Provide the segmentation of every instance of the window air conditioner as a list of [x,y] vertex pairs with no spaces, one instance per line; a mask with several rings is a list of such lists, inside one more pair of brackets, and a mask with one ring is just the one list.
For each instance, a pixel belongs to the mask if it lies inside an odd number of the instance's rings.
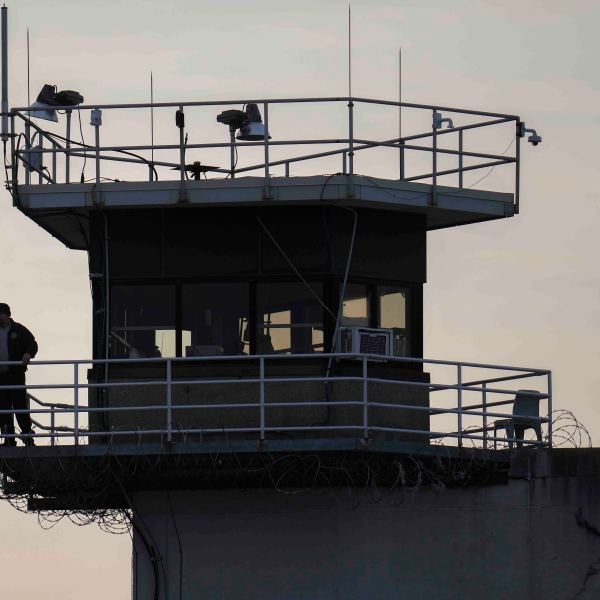
[[379,329],[360,327],[342,327],[339,329],[338,346],[338,351],[342,353],[356,353],[389,356],[393,355],[393,333],[391,329]]

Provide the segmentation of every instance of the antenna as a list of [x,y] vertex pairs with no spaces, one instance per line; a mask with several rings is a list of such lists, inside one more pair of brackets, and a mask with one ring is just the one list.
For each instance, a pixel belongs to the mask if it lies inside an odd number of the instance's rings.
[[30,38],[29,27],[27,27],[27,35],[26,39],[27,51],[27,103],[28,107],[31,106],[30,95]]
[[150,89],[151,111],[151,115],[150,113],[151,121],[151,160],[153,166],[154,164],[154,108],[153,103],[154,105],[153,84],[153,73],[151,70],[150,75]]
[[402,94],[402,48],[403,47],[399,46],[398,57],[398,101],[399,105],[398,110],[398,137],[400,141],[402,134],[402,114],[401,110]]
[[2,38],[1,42],[2,48],[2,84],[1,111],[2,115],[1,122],[1,138],[5,145],[8,138],[8,42],[7,38],[8,34],[7,27],[7,8],[4,4],[1,9],[1,28]]
[[351,3],[348,6],[348,94],[350,98],[352,95],[352,56],[351,52],[352,42],[351,33],[352,35],[351,22]]

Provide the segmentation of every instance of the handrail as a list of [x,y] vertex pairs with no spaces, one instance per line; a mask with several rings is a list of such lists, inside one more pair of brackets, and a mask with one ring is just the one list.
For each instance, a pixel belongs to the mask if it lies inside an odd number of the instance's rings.
[[[67,112],[67,145],[60,144],[56,133],[44,129],[32,121],[30,107],[14,107],[9,114],[15,135],[23,135],[15,131],[15,121],[24,122],[26,145],[17,151],[13,144],[12,187],[19,184],[17,166],[19,159],[25,163],[25,183],[29,186],[31,173],[37,171],[41,184],[63,183],[58,178],[56,162],[57,156],[65,156],[65,183],[70,183],[70,161],[84,158],[95,163],[95,184],[103,183],[111,173],[102,173],[100,164],[116,161],[148,167],[143,178],[154,182],[153,171],[158,167],[162,169],[174,169],[183,183],[188,179],[185,162],[186,151],[230,149],[230,166],[216,168],[214,173],[234,179],[235,175],[260,170],[264,171],[264,198],[270,198],[271,168],[285,166],[285,176],[289,177],[290,165],[342,155],[341,174],[355,176],[356,155],[370,149],[384,149],[390,152],[397,152],[399,157],[399,172],[387,178],[408,182],[412,181],[431,180],[435,189],[440,178],[458,175],[459,188],[464,188],[463,175],[471,171],[516,164],[514,192],[515,212],[518,212],[519,170],[518,143],[514,155],[490,153],[481,149],[465,147],[465,132],[474,134],[483,128],[499,128],[511,123],[519,125],[519,116],[498,113],[426,104],[420,104],[355,97],[340,97],[290,98],[115,104],[89,104],[76,107],[52,107]],[[339,135],[320,139],[270,139],[267,135],[263,140],[251,141],[236,140],[233,135],[227,140],[189,144],[181,128],[179,143],[127,144],[101,145],[100,140],[100,124],[92,124],[93,134],[85,137],[95,141],[87,144],[70,138],[70,116],[73,111],[107,110],[168,108],[180,110],[204,109],[217,106],[243,105],[256,103],[264,113],[265,125],[275,131],[278,126],[268,108],[277,105],[341,104],[340,110],[348,111],[348,128]],[[374,105],[408,110],[425,111],[427,118],[432,119],[432,127],[422,131],[384,140],[374,140],[368,136],[356,136],[354,124],[357,104],[364,111]],[[340,145],[337,149],[273,157],[274,149],[290,149],[322,145]],[[265,150],[263,162],[238,166],[237,154],[261,147]],[[52,176],[32,165],[25,157],[34,152],[39,153],[39,157],[52,156]],[[455,119],[462,117],[468,122],[457,123],[455,127],[443,129],[436,125],[436,115],[441,111],[454,115]],[[432,156],[431,170],[419,163],[407,162],[407,155],[426,153]],[[30,129],[52,144],[49,148],[31,146]],[[457,157],[457,168],[441,167],[438,157]],[[143,156],[114,156],[110,153],[150,152],[154,152],[151,159]],[[164,156],[153,159],[156,153],[173,153],[178,151],[178,159],[166,160]],[[442,146],[439,142],[444,139],[455,147]],[[514,127],[512,135],[518,136],[518,127]],[[425,145],[413,143],[418,140],[426,141]],[[465,158],[470,158],[472,164],[465,165]],[[173,175],[170,171],[166,179],[173,179]],[[349,191],[354,183],[349,179]],[[481,119],[472,123],[472,117]],[[322,174],[326,169],[316,170]]]
[[[122,359],[88,359],[32,361],[29,367],[52,366],[61,369],[71,367],[72,382],[1,386],[5,389],[24,389],[39,407],[0,411],[0,415],[27,414],[34,417],[38,431],[31,434],[5,434],[5,438],[49,438],[51,446],[60,438],[71,437],[76,445],[107,436],[123,439],[134,433],[130,425],[133,419],[137,427],[135,435],[148,436],[159,434],[174,444],[178,436],[196,433],[234,435],[244,432],[266,442],[274,431],[298,431],[318,437],[334,437],[343,431],[368,439],[384,431],[400,436],[413,435],[420,439],[453,438],[459,445],[506,442],[507,438],[487,433],[498,428],[487,419],[499,419],[506,430],[506,423],[516,423],[507,430],[508,442],[544,447],[551,444],[552,423],[549,416],[514,413],[515,389],[491,387],[487,384],[533,377],[545,377],[545,389],[527,392],[539,401],[546,401],[550,416],[552,406],[551,373],[547,370],[442,360],[362,354],[320,353],[315,354]],[[78,372],[81,367],[90,364],[166,365],[165,375],[142,378],[134,376],[117,380],[80,382]],[[394,376],[380,377],[374,368],[383,361],[427,364],[433,367],[454,367],[457,376],[456,383],[415,380],[401,370]],[[286,374],[285,369],[272,372],[267,371],[266,364],[284,366],[289,362],[317,358],[356,361],[357,371],[346,374]],[[176,367],[186,364],[247,364],[247,360],[257,362],[258,371],[247,376],[213,376],[203,368],[202,375],[177,374]],[[70,390],[74,391],[72,404],[45,401],[30,394],[30,390]],[[462,374],[465,369],[506,370],[512,374],[464,382]],[[338,416],[317,425],[302,420],[306,412],[321,409]],[[532,442],[516,436],[514,431],[524,423],[535,429],[538,439]],[[429,419],[449,420],[457,425],[444,431],[429,426]],[[429,392],[446,390],[439,403],[432,404]],[[482,395],[483,403],[466,402],[468,394]],[[300,396],[286,397],[288,385],[302,391]],[[287,415],[284,423],[273,421],[274,411]],[[542,423],[548,427],[547,440],[540,439]],[[324,394],[324,386],[337,391],[333,397]],[[145,390],[144,395],[130,396],[132,389]],[[143,403],[126,401],[130,398],[146,398]],[[106,394],[102,402],[96,401],[96,393]],[[17,362],[1,362],[0,366],[22,364]],[[490,395],[501,396],[500,400],[487,400]],[[210,425],[214,420],[223,424],[220,428]],[[211,390],[208,395],[194,390]],[[497,409],[503,406],[509,407],[507,411]],[[189,420],[182,426],[181,418]]]

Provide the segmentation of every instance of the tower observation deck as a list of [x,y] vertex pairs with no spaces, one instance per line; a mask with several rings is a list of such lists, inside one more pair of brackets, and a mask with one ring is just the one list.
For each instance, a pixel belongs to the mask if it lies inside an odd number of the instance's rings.
[[[423,359],[423,286],[426,280],[426,237],[427,231],[511,217],[519,212],[520,142],[526,130],[519,116],[363,98],[340,97],[98,105],[86,104],[10,109],[10,187],[15,207],[69,248],[88,252],[94,329],[92,359],[32,362],[29,387],[37,447],[1,449],[7,473],[19,473],[6,489],[31,496],[30,505],[58,508],[74,504],[68,471],[40,479],[38,469],[25,467],[33,455],[44,461],[100,462],[118,453],[137,474],[140,486],[180,485],[181,475],[169,461],[175,457],[186,465],[186,484],[235,486],[242,470],[206,468],[215,452],[271,461],[274,453],[323,453],[344,458],[406,454],[462,456],[466,450],[505,460],[490,450],[506,444],[505,432],[497,421],[514,422],[515,391],[527,386],[529,398],[547,408],[526,417],[540,435],[526,443],[533,447],[551,445],[551,382],[548,370]],[[87,499],[90,508],[124,504],[122,491],[113,480]],[[150,113],[160,141],[132,143]],[[380,140],[376,132],[388,130],[400,111],[407,134]],[[164,470],[139,471],[139,458],[149,454],[166,460]],[[286,139],[285,130],[321,134],[300,139]],[[264,480],[246,469],[242,478],[246,485]],[[493,173],[496,190],[478,188]],[[488,150],[513,140],[501,155]]]

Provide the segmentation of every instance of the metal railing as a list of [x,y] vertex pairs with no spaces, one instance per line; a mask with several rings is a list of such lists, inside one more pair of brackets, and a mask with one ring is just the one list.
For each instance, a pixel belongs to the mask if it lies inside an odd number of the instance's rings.
[[[342,435],[368,440],[384,434],[428,443],[465,444],[486,448],[507,442],[506,436],[497,436],[495,432],[499,424],[521,423],[539,429],[545,424],[545,437],[536,440],[512,439],[508,441],[536,446],[552,446],[552,384],[551,371],[474,363],[358,354],[318,354],[303,355],[219,356],[211,357],[87,360],[35,361],[30,364],[29,380],[36,380],[35,370],[51,368],[53,383],[32,381],[25,385],[0,386],[1,416],[28,412],[35,424],[35,432],[28,434],[4,434],[5,440],[35,438],[37,445],[74,444],[143,441],[159,435],[162,442],[170,444],[198,434],[200,440],[212,435],[234,439],[238,433],[262,443],[282,435],[333,439]],[[338,375],[335,367],[327,376],[319,374],[297,374],[299,365],[331,357],[346,370]],[[513,414],[516,390],[546,404],[539,416]],[[30,395],[31,408],[11,410],[6,405],[7,390],[24,390]],[[83,383],[80,371],[84,368],[102,369],[109,366],[114,372],[105,380],[97,381],[97,374]],[[307,413],[319,408],[327,412],[327,418],[307,423]],[[540,390],[519,390],[523,380],[537,379]],[[418,376],[421,366],[440,380],[428,381]],[[219,425],[201,426],[207,415],[218,415]],[[137,369],[138,377],[114,374],[120,368]],[[164,375],[148,377],[143,370],[164,368]],[[40,394],[65,394],[61,402],[51,401]],[[381,366],[398,367],[397,372],[381,371]],[[188,424],[182,423],[178,416],[185,411]],[[181,398],[181,389],[186,391],[186,403]],[[471,378],[476,372],[487,376]],[[20,363],[0,363],[13,366]],[[290,375],[291,362],[295,368]]]
[[[359,173],[357,157],[379,148],[393,153],[395,166],[386,178],[410,182],[426,181],[436,187],[440,182],[465,188],[465,173],[515,165],[507,189],[513,193],[518,211],[520,120],[518,116],[439,106],[353,97],[318,98],[223,100],[217,101],[65,106],[54,108],[65,111],[65,131],[61,134],[42,128],[32,117],[29,107],[14,108],[10,111],[12,184],[13,188],[21,183],[30,184],[37,173],[37,184],[72,183],[73,159],[94,163],[95,176],[91,180],[96,186],[115,177],[105,164],[117,162],[143,166],[144,174],[136,180],[157,180],[159,170],[162,178],[173,179],[173,169],[184,187],[187,179],[186,161],[190,151],[228,151],[230,165],[213,169],[216,174],[232,179],[239,175],[262,173],[265,198],[270,197],[270,186],[277,167],[282,167],[284,175],[289,178],[293,164],[317,161],[312,174],[329,173],[331,164],[323,161],[337,156],[339,173],[351,176]],[[150,144],[101,144],[101,131],[112,124],[121,128],[117,135],[133,135],[131,127],[123,127],[127,121],[115,113],[149,110],[166,110],[172,120],[175,109],[187,118],[197,114],[207,119],[204,131],[213,126],[217,107],[243,106],[254,102],[261,108],[265,127],[265,139],[257,141],[238,141],[233,134],[227,140],[224,127],[219,140],[188,144],[187,131],[199,129],[179,127],[179,143],[155,143],[153,137]],[[292,129],[290,115],[278,117],[277,112],[293,108],[295,120],[308,126],[312,119],[318,132],[319,113],[331,107],[335,109],[330,119],[335,125],[336,136],[301,139],[282,139],[282,132]],[[359,123],[369,118],[368,112],[377,108],[390,111],[381,129],[390,131],[392,120],[399,119],[405,130],[415,130],[410,134],[384,139],[358,135]],[[494,148],[505,148],[507,139],[514,141],[514,153],[502,152],[489,152],[490,132],[498,134],[491,144]],[[107,111],[102,117],[91,120],[84,138],[81,118],[91,115],[91,111]],[[73,128],[71,123],[73,112],[79,120],[79,128]],[[326,149],[306,153],[303,149],[312,146]],[[409,157],[429,155],[429,159],[412,161]],[[48,168],[42,165],[46,155],[52,160]],[[244,166],[238,166],[242,158],[249,158]],[[75,140],[81,129],[81,141]],[[367,129],[376,129],[372,123]],[[274,157],[276,151],[282,156]]]

